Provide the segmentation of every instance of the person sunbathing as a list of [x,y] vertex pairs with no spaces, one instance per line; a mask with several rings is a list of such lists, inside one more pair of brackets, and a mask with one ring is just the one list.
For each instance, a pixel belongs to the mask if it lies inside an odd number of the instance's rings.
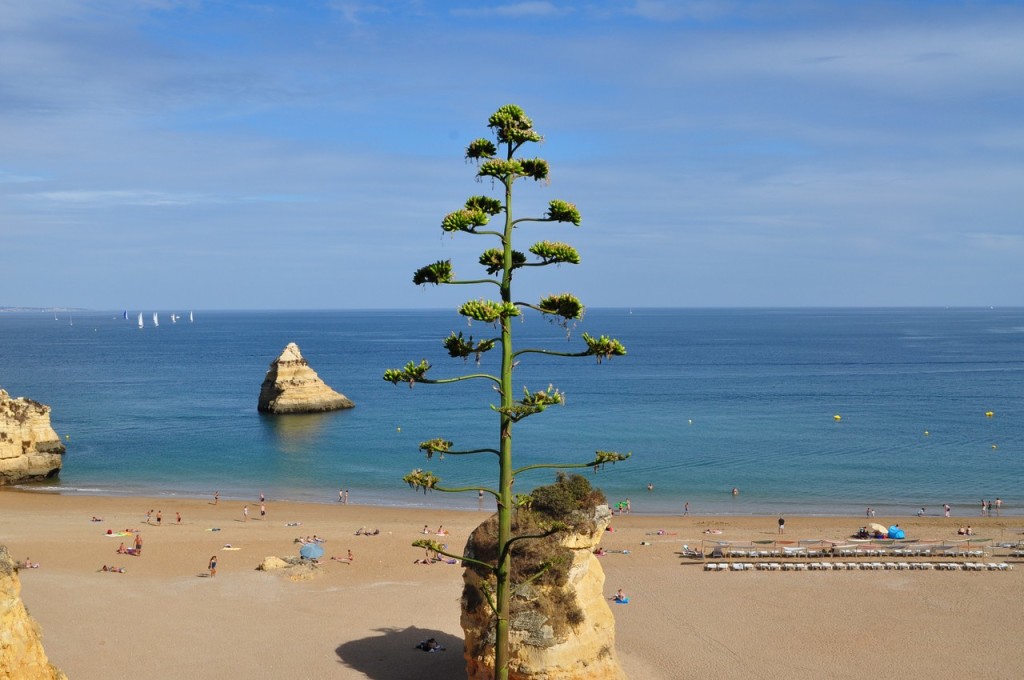
[[435,638],[430,638],[420,642],[415,648],[428,652],[445,651],[445,648],[437,642]]

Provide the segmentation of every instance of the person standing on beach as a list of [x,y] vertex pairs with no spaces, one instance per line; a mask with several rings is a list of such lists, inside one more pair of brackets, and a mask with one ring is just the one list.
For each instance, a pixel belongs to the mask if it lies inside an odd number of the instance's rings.
[[260,502],[262,505],[265,501],[265,495],[261,490],[260,495]]
[[210,559],[208,566],[210,577],[216,577],[217,561],[217,555],[213,555]]
[[136,533],[134,543],[135,556],[141,556],[143,542],[141,537],[141,533]]
[[181,517],[180,512],[176,511],[176,520],[177,524],[181,525]]
[[243,522],[247,522],[249,512],[248,508],[248,504],[243,507]]
[[684,503],[684,509],[683,516],[687,516],[689,512],[689,505],[688,501]]
[[348,489],[344,489],[344,504],[348,504],[349,500],[349,493]]
[[944,515],[946,518],[950,517],[951,508],[949,504],[944,504],[943,509],[944,507]]
[[217,505],[219,501],[219,490],[215,491],[213,505]]
[[343,489],[339,489],[338,496],[338,502],[344,502],[344,489],[342,488]]
[[784,534],[785,523],[785,519],[784,518],[780,516],[778,520],[778,533],[780,534]]
[[157,525],[161,527],[162,519],[162,511],[157,511],[156,516]]
[[261,501],[260,510],[261,520],[265,520],[266,513],[265,504]]

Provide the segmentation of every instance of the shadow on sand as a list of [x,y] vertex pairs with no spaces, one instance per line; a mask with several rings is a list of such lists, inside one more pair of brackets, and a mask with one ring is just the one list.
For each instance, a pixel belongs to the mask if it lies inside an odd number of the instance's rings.
[[[446,633],[413,627],[403,629],[393,628],[375,629],[380,635],[347,642],[335,648],[340,663],[362,673],[373,680],[433,680],[466,678],[462,639]],[[429,638],[435,638],[447,651],[425,652],[416,648],[417,644]]]

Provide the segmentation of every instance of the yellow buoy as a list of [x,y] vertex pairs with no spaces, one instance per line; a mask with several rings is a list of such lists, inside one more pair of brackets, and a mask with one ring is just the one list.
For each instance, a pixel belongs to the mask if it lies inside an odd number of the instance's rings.
[[924,434],[925,436],[929,436],[930,434],[930,432],[926,430],[925,429]]
[[397,427],[397,431],[400,432],[401,432],[401,427]]
[[985,416],[990,418],[995,416],[993,411],[987,411],[985,414]]
[[839,421],[841,421],[841,415],[837,414],[833,416],[833,419],[838,422]]
[[991,444],[991,448],[994,450],[997,449],[997,445],[993,444],[992,446]]

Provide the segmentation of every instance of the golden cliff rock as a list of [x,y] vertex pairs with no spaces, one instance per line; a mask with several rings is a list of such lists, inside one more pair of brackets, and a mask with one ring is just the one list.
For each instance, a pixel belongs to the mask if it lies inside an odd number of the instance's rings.
[[355,404],[345,396],[329,387],[308,364],[295,343],[289,343],[278,358],[271,363],[261,388],[258,403],[258,411],[277,414],[314,413],[352,408]]

